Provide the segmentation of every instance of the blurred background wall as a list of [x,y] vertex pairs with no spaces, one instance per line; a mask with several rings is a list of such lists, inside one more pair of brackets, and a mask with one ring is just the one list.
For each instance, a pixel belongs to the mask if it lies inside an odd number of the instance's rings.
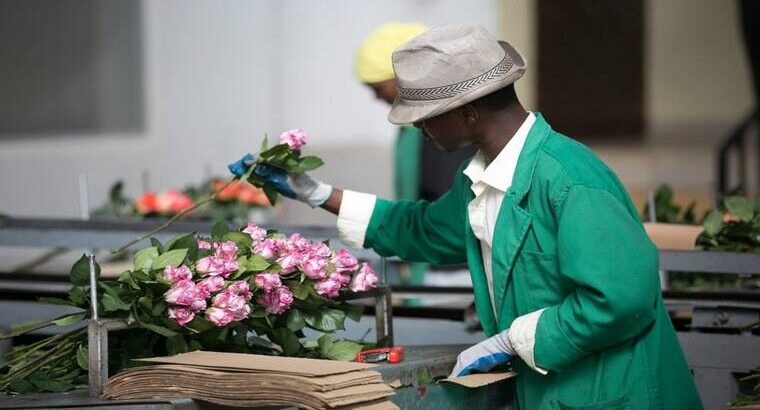
[[[89,205],[96,206],[104,200],[109,186],[117,179],[125,180],[128,193],[135,196],[143,189],[142,172],[147,172],[150,188],[159,190],[197,182],[210,174],[225,175],[225,165],[247,151],[255,151],[264,133],[274,136],[284,129],[300,127],[313,134],[308,152],[322,156],[328,164],[315,174],[337,185],[389,195],[391,191],[391,149],[396,130],[385,119],[387,108],[353,78],[353,51],[374,28],[388,21],[422,22],[432,26],[453,22],[478,23],[515,44],[526,55],[530,68],[517,89],[527,108],[539,109],[538,26],[552,21],[539,21],[539,1],[523,0],[392,0],[380,2],[359,2],[347,0],[308,1],[180,0],[135,2],[133,21],[112,20],[102,11],[120,7],[117,0],[92,1],[93,33],[107,32],[113,43],[103,43],[95,33],[84,45],[92,71],[73,80],[98,108],[101,94],[118,103],[125,87],[142,87],[136,94],[143,113],[127,127],[38,130],[0,133],[0,214],[42,216],[78,216],[77,174],[86,173],[90,187]],[[705,0],[643,1],[643,51],[642,58],[644,127],[641,138],[624,144],[613,135],[591,141],[591,145],[615,169],[636,197],[662,181],[703,193],[713,180],[714,145],[752,108],[750,83],[738,22],[736,3]],[[287,202],[280,214],[281,222],[331,225],[332,217]],[[0,13],[17,20],[31,13],[27,7],[44,7],[45,1],[1,0]],[[7,106],[15,101],[45,100],[46,95],[29,95],[9,86],[15,78],[0,78],[0,97]],[[6,32],[0,44],[16,53],[33,52],[8,44],[27,42]],[[49,22],[51,30],[63,30],[78,20],[63,14]],[[139,76],[118,75],[120,65],[107,69],[115,60],[136,65]],[[0,73],[18,57],[4,51],[0,55]],[[54,95],[67,95],[65,78]],[[16,33],[34,33],[16,28]]]

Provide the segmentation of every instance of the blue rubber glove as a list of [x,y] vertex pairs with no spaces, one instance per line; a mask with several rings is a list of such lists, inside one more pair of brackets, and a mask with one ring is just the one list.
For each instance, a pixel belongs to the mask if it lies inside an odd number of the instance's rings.
[[288,180],[290,175],[283,169],[264,164],[257,164],[253,171],[254,174],[270,182],[277,190],[281,194],[292,199],[297,199],[297,194],[289,184]]
[[489,371],[499,365],[509,362],[516,353],[508,337],[508,329],[467,349],[458,356],[456,365],[448,378],[464,376],[476,372],[484,373]]
[[243,157],[236,161],[228,165],[229,171],[237,177],[241,177],[248,171],[249,167],[255,163],[255,155],[248,153],[243,156]]

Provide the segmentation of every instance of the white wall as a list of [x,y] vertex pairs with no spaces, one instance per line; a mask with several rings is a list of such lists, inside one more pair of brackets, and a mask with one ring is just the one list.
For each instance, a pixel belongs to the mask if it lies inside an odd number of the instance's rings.
[[[147,130],[139,135],[64,135],[48,137],[26,137],[0,141],[0,213],[15,215],[54,216],[78,216],[77,173],[87,173],[90,183],[90,204],[95,206],[105,198],[107,188],[115,179],[124,179],[133,196],[140,190],[140,172],[147,169],[153,189],[163,189],[200,181],[208,168],[215,174],[224,174],[226,164],[245,152],[256,149],[263,133],[274,135],[287,128],[301,126],[313,135],[310,152],[325,156],[330,162],[319,174],[329,181],[386,194],[390,192],[390,149],[395,130],[386,121],[387,107],[373,100],[371,94],[355,81],[352,73],[353,49],[376,27],[388,21],[418,21],[432,25],[454,22],[479,23],[496,33],[498,29],[497,1],[397,0],[378,2],[342,0],[318,1],[166,0],[142,2]],[[330,218],[315,219],[318,213],[291,206],[284,211],[287,222],[330,222]]]

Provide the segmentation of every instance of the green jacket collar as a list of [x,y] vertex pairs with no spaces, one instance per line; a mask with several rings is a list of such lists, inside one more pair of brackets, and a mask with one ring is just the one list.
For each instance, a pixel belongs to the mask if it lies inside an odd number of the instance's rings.
[[528,192],[531,185],[539,153],[542,148],[551,129],[541,113],[534,112],[536,119],[529,133],[519,157],[512,184],[505,195],[512,195],[514,201],[519,204]]

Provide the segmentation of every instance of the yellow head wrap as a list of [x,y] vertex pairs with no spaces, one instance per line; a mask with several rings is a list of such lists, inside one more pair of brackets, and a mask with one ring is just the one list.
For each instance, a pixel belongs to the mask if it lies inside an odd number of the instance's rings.
[[392,65],[392,53],[397,47],[428,30],[423,24],[416,24],[388,23],[375,30],[362,44],[355,54],[355,74],[361,82],[369,84],[377,83],[391,79],[395,76]]

